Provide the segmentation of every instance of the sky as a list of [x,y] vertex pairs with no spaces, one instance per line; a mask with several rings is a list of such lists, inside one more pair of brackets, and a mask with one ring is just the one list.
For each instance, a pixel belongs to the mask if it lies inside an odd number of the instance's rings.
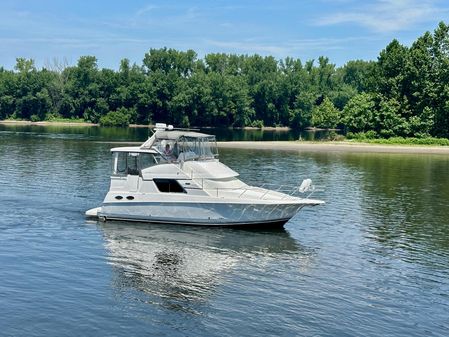
[[226,53],[272,55],[278,60],[289,56],[304,61],[326,56],[339,67],[354,59],[375,60],[382,49],[395,38],[408,46],[426,31],[433,31],[441,20],[449,24],[449,0],[368,0],[364,1],[342,0],[250,0],[246,1],[196,0],[88,0],[0,0],[0,65],[7,69],[13,69],[17,57],[33,58],[38,68],[61,62],[74,66],[81,55],[92,55],[97,57],[99,67],[118,69],[121,59],[127,58],[133,63],[141,64],[145,54],[149,49],[166,47],[181,50],[194,49],[200,58],[209,53]]

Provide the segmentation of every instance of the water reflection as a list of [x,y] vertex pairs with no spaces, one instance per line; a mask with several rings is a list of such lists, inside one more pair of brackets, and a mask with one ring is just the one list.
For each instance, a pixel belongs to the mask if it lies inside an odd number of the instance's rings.
[[103,140],[126,141],[145,141],[148,137],[151,131],[147,128],[118,128],[112,127],[82,126],[48,125],[44,126],[40,125],[4,125],[0,124],[0,135],[13,134],[18,136],[22,139],[30,139],[34,138],[49,139],[67,139],[82,140]]
[[207,128],[199,130],[203,132],[216,135],[218,141],[292,141],[300,139],[310,141],[329,139],[332,134],[336,134],[335,131],[322,130],[314,131],[309,130],[305,131],[282,129],[243,129],[221,128]]
[[109,262],[113,266],[114,276],[113,285],[116,291],[123,296],[128,296],[131,289],[138,290],[140,294],[134,294],[136,300],[160,305],[167,309],[196,314],[202,313],[199,306],[204,305],[220,285],[224,284],[236,268],[256,259],[258,263],[267,263],[276,261],[281,257],[292,257],[303,268],[307,268],[312,261],[313,254],[305,249],[283,229],[270,231],[249,231],[224,228],[204,228],[177,226],[137,224],[126,222],[97,223],[103,233],[105,244],[109,254]]
[[[148,127],[141,127],[120,128],[112,127],[84,126],[48,125],[20,125],[10,124],[6,125],[0,124],[0,133],[10,133],[19,134],[23,137],[35,137],[57,139],[88,139],[92,140],[137,141],[145,141],[152,133]],[[216,135],[218,141],[279,141],[296,140],[300,139],[313,141],[314,140],[328,139],[331,132],[326,130],[314,131],[303,131],[283,129],[243,129],[221,128],[201,128],[200,131],[206,133]]]
[[449,209],[449,186],[446,175],[449,170],[449,158],[445,156],[425,156],[390,154],[366,154],[352,155],[348,154],[344,156],[344,164],[358,176],[357,185],[361,192],[360,203],[364,229],[366,236],[380,244],[385,250],[384,254],[394,253],[408,261],[436,265],[448,266],[447,261],[434,257],[441,255],[445,256],[449,255],[449,220],[447,216]]

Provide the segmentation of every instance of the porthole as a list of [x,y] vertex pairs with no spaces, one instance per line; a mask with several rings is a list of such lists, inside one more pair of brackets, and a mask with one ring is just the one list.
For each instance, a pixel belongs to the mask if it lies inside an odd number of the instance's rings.
[[120,200],[124,199],[123,198],[122,196],[115,196],[115,199]]
[[127,196],[126,199],[129,200],[134,200],[134,197],[132,196]]

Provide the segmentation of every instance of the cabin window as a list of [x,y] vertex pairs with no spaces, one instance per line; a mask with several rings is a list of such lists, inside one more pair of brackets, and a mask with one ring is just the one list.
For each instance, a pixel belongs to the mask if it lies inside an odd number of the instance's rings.
[[129,152],[113,152],[113,175],[139,175],[141,170],[152,166],[156,164],[155,158],[152,153]]
[[127,153],[125,152],[117,152],[112,155],[114,155],[114,159],[113,164],[114,162],[113,173],[115,175],[122,175],[126,174],[127,164]]
[[172,179],[153,179],[153,180],[157,187],[160,192],[167,193],[186,193],[182,186],[176,180]]
[[130,175],[137,175],[139,174],[138,163],[139,153],[134,153],[130,152],[129,154],[128,152],[127,165],[127,173]]
[[155,158],[154,158],[153,154],[145,153],[140,153],[139,160],[139,166],[140,170],[150,167],[156,164]]

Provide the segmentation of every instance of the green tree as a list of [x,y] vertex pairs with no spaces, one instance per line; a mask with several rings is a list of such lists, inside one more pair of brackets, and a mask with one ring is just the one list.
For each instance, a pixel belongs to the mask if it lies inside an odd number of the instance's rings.
[[34,71],[36,70],[35,66],[34,61],[33,59],[17,58],[16,61],[15,70],[16,70],[21,74],[26,74],[32,71]]
[[364,93],[362,92],[351,99],[346,105],[343,110],[342,117],[342,121],[349,131],[354,132],[364,132],[369,130],[373,130],[375,123],[375,118],[374,120],[375,112],[375,104],[376,106],[375,98],[372,94]]
[[335,128],[340,122],[340,112],[334,105],[330,99],[326,97],[321,103],[320,105],[314,107],[312,111],[312,124],[317,127],[326,128]]
[[199,60],[193,50],[181,51],[166,48],[151,49],[145,54],[142,65],[132,64],[127,58],[120,61],[119,70],[99,69],[95,56],[81,56],[75,66],[57,64],[38,70],[32,59],[18,58],[13,72],[0,67],[0,118],[18,118],[38,120],[55,117],[82,118],[89,121],[122,125],[129,123],[146,123],[162,121],[179,125],[209,126],[286,125],[301,129],[313,125],[323,127],[345,126],[347,130],[354,132],[368,132],[385,137],[394,136],[449,136],[449,26],[441,22],[433,33],[426,32],[408,48],[395,39],[381,51],[377,61],[351,60],[342,67],[337,67],[326,57],[305,61],[288,57],[280,61],[271,56],[212,53]]

